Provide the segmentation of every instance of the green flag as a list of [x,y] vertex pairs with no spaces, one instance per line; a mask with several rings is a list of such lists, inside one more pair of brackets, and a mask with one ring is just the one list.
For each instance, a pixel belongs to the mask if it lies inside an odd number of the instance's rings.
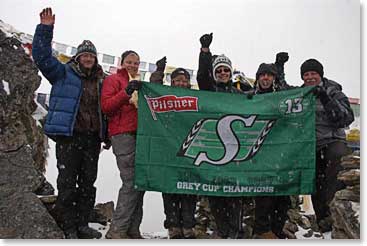
[[160,191],[166,193],[193,194],[221,196],[252,196],[275,195],[309,194],[314,191],[315,175],[315,100],[310,87],[257,95],[250,100],[245,95],[193,90],[143,82],[143,86],[139,91],[137,141],[135,163],[135,187],[140,190]]

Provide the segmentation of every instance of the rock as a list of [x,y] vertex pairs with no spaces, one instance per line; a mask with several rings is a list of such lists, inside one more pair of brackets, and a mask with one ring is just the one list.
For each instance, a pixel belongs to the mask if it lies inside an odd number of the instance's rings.
[[304,229],[309,229],[311,228],[311,224],[307,217],[304,216],[303,215],[299,221],[299,225]]
[[301,220],[302,216],[299,212],[299,210],[297,209],[289,209],[287,212],[288,217],[290,221],[291,222],[297,224]]
[[[33,119],[32,114],[37,107],[34,101],[34,93],[39,86],[41,79],[38,74],[38,70],[31,58],[25,53],[20,41],[12,37],[7,37],[5,33],[0,30],[0,123],[0,152],[5,152],[16,151],[22,147],[27,145],[31,146],[32,158],[37,169],[41,172],[45,172],[45,166],[46,154],[44,143],[45,136],[44,136],[41,128],[37,126],[37,122]],[[6,83],[9,90],[5,91],[4,83]]]
[[297,238],[294,233],[285,228],[283,228],[283,232],[288,239],[297,239]]
[[[332,215],[333,221],[332,228],[333,226],[332,234],[332,238],[343,239],[360,239],[360,224],[358,220],[358,216],[353,208],[353,202],[346,200],[339,200],[335,196],[330,205],[330,211]],[[359,205],[358,210],[359,212]]]
[[32,156],[32,149],[28,146],[22,146],[18,151],[5,153],[0,151],[0,164],[1,168],[0,177],[0,192],[17,191],[29,191],[33,192],[37,190],[41,185],[44,181],[44,176],[35,168],[34,163]]
[[41,185],[35,192],[36,196],[37,195],[47,196],[54,195],[55,190],[54,189],[52,185],[45,179],[44,179],[43,183]]
[[283,230],[285,229],[293,234],[298,231],[298,226],[296,224],[292,223],[287,220],[284,226]]
[[15,239],[17,235],[16,233],[16,229],[14,228],[9,228],[11,227],[6,228],[0,227],[0,239]]
[[313,231],[312,230],[308,230],[310,231],[306,231],[308,232],[303,235],[303,236],[307,238],[311,237],[313,235]]
[[347,170],[339,172],[337,178],[344,183],[349,186],[356,185],[360,184],[360,170],[358,169],[349,169],[351,170]]
[[341,162],[341,166],[345,169],[359,169],[360,167],[360,161],[359,152],[357,157],[354,152],[352,155],[349,155],[342,157]]
[[23,191],[25,192],[19,192],[8,194],[4,192],[0,193],[1,200],[0,201],[0,227],[3,231],[7,232],[9,237],[20,239],[56,239],[65,238],[63,233],[36,195],[31,192]]
[[349,201],[360,202],[360,194],[358,193],[356,193],[349,189],[342,189],[344,190],[340,190],[335,193],[335,199],[338,200],[345,200]]
[[90,216],[89,222],[95,223],[99,223],[103,225],[107,225],[107,222],[111,222],[114,209],[114,204],[111,200],[110,202],[98,204],[94,207]]
[[57,199],[57,195],[47,195],[45,196],[40,196],[38,197],[41,201],[43,204],[53,204],[55,203]]
[[38,75],[38,70],[31,58],[25,52],[20,41],[6,34],[0,29],[0,165],[1,169],[0,176],[0,238],[22,238],[31,239],[54,238],[63,238],[64,234],[60,229],[36,194],[48,194],[53,193],[53,187],[47,184],[44,175],[47,152],[45,148],[46,139],[38,122],[31,116],[38,106],[34,100],[35,91],[39,87],[41,79]]
[[316,215],[314,214],[306,214],[308,215],[304,215],[309,221],[311,225],[311,229],[315,232],[317,232],[319,230],[316,218]]

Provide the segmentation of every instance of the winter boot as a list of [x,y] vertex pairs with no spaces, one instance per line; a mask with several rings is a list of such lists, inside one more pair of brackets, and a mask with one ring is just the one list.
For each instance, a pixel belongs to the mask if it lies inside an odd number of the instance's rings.
[[117,232],[110,229],[109,229],[105,236],[106,239],[131,239],[129,235],[125,232]]
[[144,239],[141,234],[139,230],[135,231],[128,231],[127,234],[131,239]]
[[328,217],[327,217],[323,219],[318,222],[319,230],[319,231],[323,233],[326,232],[332,231],[332,222],[333,222],[330,216]]
[[84,239],[91,239],[95,238],[98,239],[102,237],[102,234],[96,230],[87,226],[79,226],[78,229],[78,234],[79,238]]
[[256,234],[252,237],[255,239],[278,239],[278,238],[272,231],[268,231],[260,234]]
[[182,239],[183,237],[182,231],[181,228],[177,227],[171,227],[169,228],[168,229],[169,238],[171,239]]
[[185,239],[193,239],[197,238],[195,236],[194,230],[191,228],[185,229],[187,228],[183,228],[182,231],[183,231],[183,235]]
[[64,232],[65,236],[65,239],[79,239],[78,235],[76,230],[72,229],[73,230],[69,230]]

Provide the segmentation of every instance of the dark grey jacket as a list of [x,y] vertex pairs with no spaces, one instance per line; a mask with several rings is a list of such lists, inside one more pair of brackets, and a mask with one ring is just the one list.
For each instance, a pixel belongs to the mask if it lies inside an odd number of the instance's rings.
[[324,87],[325,90],[330,99],[324,106],[318,97],[317,99],[316,118],[317,149],[321,148],[327,144],[333,142],[340,140],[345,141],[346,137],[344,128],[348,127],[354,120],[354,115],[352,110],[348,99],[342,91],[342,86],[334,81],[324,78],[320,86]]

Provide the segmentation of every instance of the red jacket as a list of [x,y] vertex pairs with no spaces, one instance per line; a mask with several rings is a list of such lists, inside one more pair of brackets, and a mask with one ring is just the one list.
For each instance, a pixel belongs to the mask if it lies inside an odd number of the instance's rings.
[[129,101],[130,97],[126,94],[125,89],[129,81],[129,77],[126,69],[119,69],[116,74],[111,75],[106,77],[103,83],[101,98],[101,103],[102,111],[107,115],[109,120],[108,124],[108,128],[109,136],[113,136],[118,134],[130,132],[136,132],[137,128],[137,110],[134,105],[130,104]]

